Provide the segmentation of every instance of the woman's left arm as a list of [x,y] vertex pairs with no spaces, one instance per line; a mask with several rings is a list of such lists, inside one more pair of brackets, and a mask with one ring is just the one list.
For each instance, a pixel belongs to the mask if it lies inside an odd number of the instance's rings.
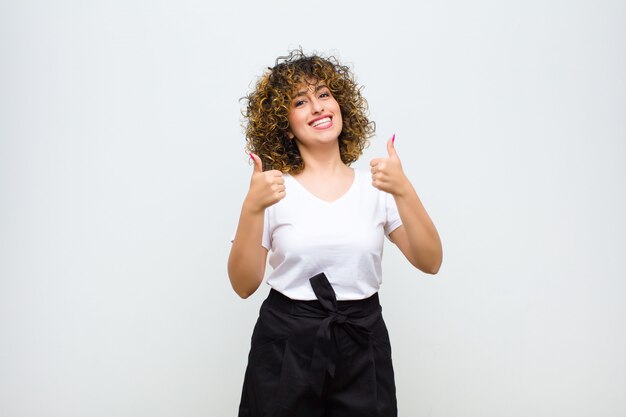
[[372,185],[378,189],[390,193],[394,198],[403,224],[389,235],[391,241],[396,244],[411,264],[425,273],[434,274],[438,272],[442,262],[442,244],[437,230],[425,209],[411,183],[404,173],[394,146],[395,135],[387,143],[388,157],[371,160]]

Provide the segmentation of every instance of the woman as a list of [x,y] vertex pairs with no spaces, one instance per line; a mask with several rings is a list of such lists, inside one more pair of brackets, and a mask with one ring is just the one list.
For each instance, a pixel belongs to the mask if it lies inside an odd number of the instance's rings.
[[305,55],[300,49],[278,59],[259,81],[254,91],[247,97],[246,124],[247,145],[254,167],[248,194],[245,198],[228,262],[229,278],[236,293],[245,299],[256,291],[263,279],[267,257],[273,269],[266,282],[273,288],[263,305],[254,331],[239,412],[239,416],[397,416],[395,387],[388,334],[382,317],[377,292],[381,282],[381,263],[384,235],[397,245],[411,264],[425,273],[436,274],[442,262],[442,247],[437,231],[404,172],[394,145],[395,134],[387,143],[388,156],[370,161],[371,173],[350,168],[360,155],[374,131],[374,124],[367,119],[367,105],[349,69],[332,58]]

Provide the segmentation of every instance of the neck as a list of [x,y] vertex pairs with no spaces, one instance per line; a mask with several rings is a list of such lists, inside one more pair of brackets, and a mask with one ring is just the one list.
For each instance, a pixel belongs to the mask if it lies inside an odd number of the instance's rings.
[[335,175],[349,168],[341,161],[341,159],[338,145],[335,143],[333,147],[317,148],[313,151],[309,149],[302,147],[299,148],[305,166],[300,175],[310,175],[320,177]]

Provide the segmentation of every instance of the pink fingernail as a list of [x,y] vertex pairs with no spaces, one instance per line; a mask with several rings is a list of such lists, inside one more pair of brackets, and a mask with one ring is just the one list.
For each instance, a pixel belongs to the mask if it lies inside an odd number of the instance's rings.
[[394,132],[392,139],[392,143],[396,142],[395,141],[395,134]]
[[249,155],[250,159],[254,160],[254,156],[253,158],[252,153],[249,153]]

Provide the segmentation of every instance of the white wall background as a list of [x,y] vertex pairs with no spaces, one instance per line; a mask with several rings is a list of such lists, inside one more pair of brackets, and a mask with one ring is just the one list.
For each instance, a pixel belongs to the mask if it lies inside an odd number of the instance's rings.
[[440,231],[444,245],[444,266],[434,279],[411,268],[392,245],[386,246],[382,300],[393,346],[401,417],[626,417],[626,3],[620,0],[556,1],[325,2],[259,1],[85,1],[0,1],[0,417],[90,417],[229,416],[236,415],[250,337],[259,306],[269,290],[265,284],[250,300],[242,301],[231,291],[224,265],[251,169],[243,151],[239,100],[274,58],[297,46],[335,55],[352,66],[364,88],[379,132],[358,166],[385,152],[384,142],[393,132],[405,168]]

